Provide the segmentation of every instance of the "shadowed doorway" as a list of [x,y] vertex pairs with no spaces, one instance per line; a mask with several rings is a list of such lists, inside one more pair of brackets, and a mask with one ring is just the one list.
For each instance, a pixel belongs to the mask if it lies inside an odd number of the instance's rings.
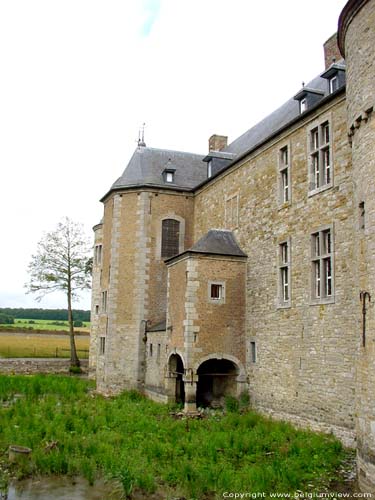
[[169,360],[169,371],[171,376],[175,378],[175,399],[176,403],[185,403],[185,394],[183,378],[184,370],[183,362],[181,357],[177,354],[172,354]]
[[237,388],[237,384],[236,380],[238,373],[238,368],[233,362],[225,359],[210,359],[201,364],[197,371],[198,376],[197,393],[197,405],[205,407],[209,406],[214,407],[223,407],[225,404],[225,396],[236,396]]

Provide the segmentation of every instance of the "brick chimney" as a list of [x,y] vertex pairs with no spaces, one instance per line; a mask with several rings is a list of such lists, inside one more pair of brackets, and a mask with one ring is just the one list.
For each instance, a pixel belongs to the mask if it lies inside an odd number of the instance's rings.
[[328,69],[334,61],[334,58],[336,62],[342,59],[342,56],[339,49],[338,44],[337,37],[337,33],[335,33],[325,42],[323,46],[324,50],[325,65],[325,69]]
[[227,146],[228,138],[227,136],[223,136],[214,134],[209,139],[209,151],[220,151],[223,149]]

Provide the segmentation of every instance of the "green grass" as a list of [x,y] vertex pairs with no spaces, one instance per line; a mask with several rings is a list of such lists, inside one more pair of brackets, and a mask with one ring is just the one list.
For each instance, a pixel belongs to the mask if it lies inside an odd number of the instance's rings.
[[190,499],[221,498],[224,491],[293,492],[298,489],[305,491],[316,490],[335,473],[346,453],[339,442],[332,437],[298,430],[285,423],[276,423],[251,412],[243,414],[235,413],[198,420],[175,420],[169,416],[170,408],[150,401],[132,391],[111,399],[106,399],[92,393],[93,383],[69,377],[47,376],[0,376],[0,400],[6,404],[0,411],[0,447],[2,454],[3,469],[9,467],[6,461],[8,447],[13,443],[33,449],[30,463],[11,471],[19,477],[29,474],[83,474],[92,484],[99,475],[117,479],[124,495],[130,495],[134,489],[142,489],[146,495],[159,489],[166,499],[181,494]]
[[[15,319],[15,323],[11,325],[5,324],[0,324],[0,326],[9,329],[25,328],[30,329],[36,330],[57,331],[68,331],[69,329],[68,322],[66,321],[42,320],[24,319]],[[74,329],[81,331],[89,331],[90,326],[90,322],[83,322],[84,326],[82,327],[77,327]],[[59,324],[53,324],[57,322]]]

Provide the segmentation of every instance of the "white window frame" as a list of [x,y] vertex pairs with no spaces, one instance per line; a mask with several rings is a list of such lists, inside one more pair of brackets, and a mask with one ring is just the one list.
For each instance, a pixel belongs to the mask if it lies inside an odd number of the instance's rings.
[[232,230],[238,228],[239,224],[239,195],[240,194],[236,193],[225,198],[225,214],[226,228]]
[[174,181],[174,174],[175,173],[166,171],[165,178],[167,183],[173,183]]
[[288,239],[281,240],[278,245],[278,253],[277,257],[278,261],[278,308],[287,308],[291,307],[291,238],[286,238]]
[[[224,304],[226,299],[226,292],[225,281],[218,281],[214,280],[216,281],[208,281],[208,302],[214,304]],[[212,297],[212,286],[219,286],[220,288],[220,296],[217,298]]]
[[210,160],[209,162],[208,160],[207,167],[207,178],[211,178],[212,176],[212,160]]
[[304,98],[300,100],[300,114],[301,114],[307,110],[307,100],[308,99]]
[[333,225],[324,226],[311,233],[311,304],[332,303],[335,301],[334,263],[334,236]]
[[333,140],[331,115],[329,114],[310,124],[307,131],[308,169],[308,195],[312,196],[333,187],[333,156],[332,152]]
[[[329,93],[331,94],[338,90],[339,86],[338,76],[336,75],[333,76],[333,77],[329,79]],[[333,87],[337,86],[336,87],[336,88]]]
[[290,142],[284,144],[279,148],[278,153],[278,200],[279,208],[282,208],[291,204],[292,193],[291,184],[291,151]]

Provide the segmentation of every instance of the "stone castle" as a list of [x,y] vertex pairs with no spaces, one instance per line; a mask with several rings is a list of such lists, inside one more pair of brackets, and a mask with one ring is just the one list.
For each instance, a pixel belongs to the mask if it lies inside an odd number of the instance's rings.
[[103,221],[94,227],[95,235],[90,366],[100,392],[111,393],[135,387],[157,401],[181,401],[188,412],[198,405],[220,406],[227,395],[237,396],[248,393],[254,406],[261,412],[318,430],[335,433],[345,444],[357,447],[359,480],[362,489],[375,493],[375,221],[375,0],[349,0],[340,15],[338,33],[325,43],[325,70],[281,107],[228,145],[226,136],[211,136],[207,156],[146,147],[142,139],[123,174],[103,197],[104,211]]

